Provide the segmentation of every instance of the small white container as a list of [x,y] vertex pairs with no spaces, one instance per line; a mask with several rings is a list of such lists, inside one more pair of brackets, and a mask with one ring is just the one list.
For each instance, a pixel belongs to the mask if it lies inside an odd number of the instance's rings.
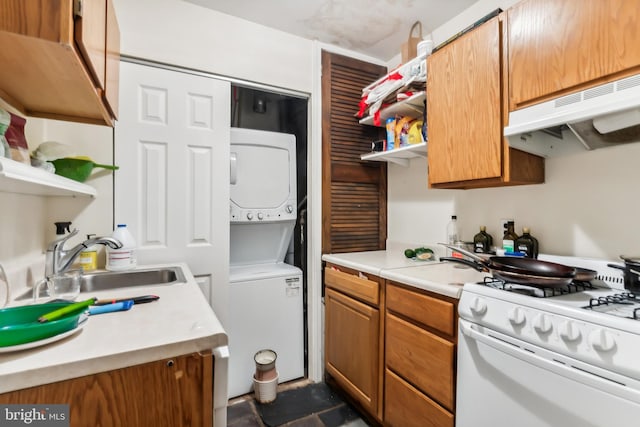
[[268,403],[272,402],[276,399],[277,395],[278,376],[276,372],[275,378],[265,381],[261,381],[253,378],[255,398],[259,403]]
[[114,249],[107,247],[107,254],[106,269],[112,271],[126,270],[135,268],[137,264],[136,251],[136,244],[135,240],[125,224],[118,224],[117,228],[113,231],[112,237],[118,240],[123,244],[122,248]]
[[420,41],[417,45],[417,56],[419,57],[425,55],[427,56],[431,54],[433,50],[434,46],[434,42],[430,39]]

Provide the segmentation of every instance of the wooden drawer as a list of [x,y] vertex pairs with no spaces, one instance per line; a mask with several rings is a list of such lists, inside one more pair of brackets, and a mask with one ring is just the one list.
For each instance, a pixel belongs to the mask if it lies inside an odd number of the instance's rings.
[[417,389],[389,370],[385,371],[385,400],[384,419],[385,425],[393,427],[454,427],[454,416],[428,397],[423,394]]
[[455,357],[455,345],[448,341],[394,315],[386,313],[386,342],[385,346],[386,366],[443,406],[453,412],[454,402],[455,375],[454,371]]
[[325,269],[325,285],[365,302],[378,306],[380,301],[379,290],[380,286],[376,279],[380,280],[376,277],[372,278],[366,277],[361,277],[357,274],[334,269],[328,265]]
[[456,308],[454,304],[450,302],[431,297],[427,295],[409,290],[389,283],[386,290],[386,303],[387,309],[407,317],[415,321],[438,330],[452,337],[455,337],[456,329],[455,330],[456,321],[455,316],[456,312]]

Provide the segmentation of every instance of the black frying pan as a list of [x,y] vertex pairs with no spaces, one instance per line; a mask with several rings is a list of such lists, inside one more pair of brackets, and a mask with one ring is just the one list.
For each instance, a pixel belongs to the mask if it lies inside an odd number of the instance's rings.
[[567,277],[574,278],[576,274],[576,268],[556,263],[529,258],[506,256],[492,256],[486,259],[475,253],[450,245],[442,244],[452,250],[468,257],[489,269],[497,269],[503,271],[521,274],[549,277]]
[[481,263],[465,259],[450,257],[441,257],[440,261],[448,261],[465,264],[479,271],[489,271],[493,277],[507,282],[537,287],[562,287],[571,283],[575,279],[571,276],[567,277],[559,277],[543,276],[532,274],[518,273],[490,267]]
[[458,258],[448,257],[441,257],[441,260],[461,263],[472,267],[479,271],[488,271],[496,278],[510,282],[532,286],[541,287],[561,287],[570,284],[574,279],[577,273],[576,268],[564,265],[530,258],[510,257],[503,257],[493,256],[485,259],[474,253],[449,245],[443,245],[474,260],[472,261]]

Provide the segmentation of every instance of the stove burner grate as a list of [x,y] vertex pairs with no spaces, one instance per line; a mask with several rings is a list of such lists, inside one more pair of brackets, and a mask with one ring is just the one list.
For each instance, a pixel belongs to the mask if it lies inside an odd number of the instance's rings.
[[[603,297],[591,298],[588,306],[582,308],[598,311],[602,311],[636,320],[640,320],[640,307],[636,308],[637,305],[640,304],[640,296],[629,292],[625,292]],[[610,310],[607,310],[609,306],[616,307],[620,307],[620,309],[614,308]],[[625,309],[624,307],[629,307],[629,309]]]
[[511,283],[503,280],[492,277],[485,277],[483,283],[483,284],[494,288],[512,292],[515,292],[539,298],[545,298],[581,292],[586,290],[595,289],[595,287],[589,281],[574,281],[567,285],[559,287],[553,287],[531,286]]

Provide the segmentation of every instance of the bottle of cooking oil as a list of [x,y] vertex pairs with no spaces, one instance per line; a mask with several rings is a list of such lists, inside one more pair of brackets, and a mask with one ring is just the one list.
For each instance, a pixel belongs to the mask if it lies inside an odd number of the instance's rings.
[[486,232],[486,226],[480,226],[480,232],[474,236],[474,252],[479,253],[488,253],[490,250],[493,243],[493,237]]
[[509,221],[507,224],[507,228],[503,237],[502,242],[502,246],[505,252],[514,252],[515,248],[515,243],[518,237],[514,230],[514,221]]
[[530,234],[530,229],[526,227],[523,227],[523,234],[516,241],[515,245],[515,249],[520,252],[525,253],[525,256],[531,258],[538,258],[538,243],[537,239]]

